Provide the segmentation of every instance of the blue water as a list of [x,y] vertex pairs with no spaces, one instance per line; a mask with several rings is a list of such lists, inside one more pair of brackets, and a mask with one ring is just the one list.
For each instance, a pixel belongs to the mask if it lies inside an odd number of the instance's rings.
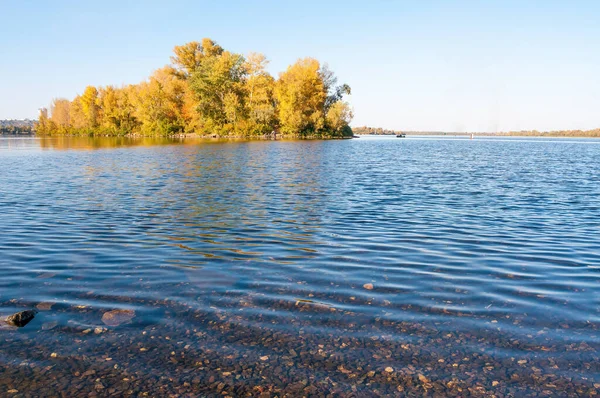
[[[22,329],[0,326],[0,391],[14,389],[22,393],[66,391],[70,396],[141,394],[160,395],[315,395],[331,393],[343,396],[523,394],[588,395],[600,389],[600,139],[530,139],[410,137],[404,139],[367,137],[340,141],[221,142],[70,138],[0,138],[0,316],[39,306],[36,318]],[[131,309],[136,316],[115,327],[102,322],[105,312]]]

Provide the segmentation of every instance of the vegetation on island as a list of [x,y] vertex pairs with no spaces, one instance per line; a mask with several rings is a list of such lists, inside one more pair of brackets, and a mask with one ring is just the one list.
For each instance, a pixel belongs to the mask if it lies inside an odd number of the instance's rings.
[[62,98],[54,99],[49,111],[45,109],[41,111],[37,129],[38,135],[159,135],[164,136],[190,134],[226,136],[263,136],[277,133],[302,137],[341,137],[353,135],[349,125],[353,115],[350,106],[343,98],[351,92],[347,84],[337,85],[337,78],[328,67],[311,58],[300,59],[275,78],[266,71],[268,61],[263,54],[252,53],[246,57],[225,50],[211,39],[206,38],[199,42],[191,42],[174,48],[171,64],[155,71],[149,79],[138,84],[121,87],[110,86],[102,87],[89,86],[72,100]]

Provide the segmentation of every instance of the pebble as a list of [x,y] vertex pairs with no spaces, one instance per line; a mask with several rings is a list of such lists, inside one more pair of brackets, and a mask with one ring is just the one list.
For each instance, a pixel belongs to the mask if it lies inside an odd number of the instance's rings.
[[102,322],[109,326],[119,326],[123,324],[131,321],[135,316],[135,311],[129,310],[118,309],[116,310],[109,311],[103,314],[102,318]]
[[367,290],[373,290],[374,287],[372,283],[367,283],[363,285],[363,288]]
[[36,308],[39,310],[44,311],[48,311],[53,307],[54,303],[48,302],[42,302],[38,304],[37,303]]
[[[121,330],[98,326],[87,330],[88,334],[102,329],[101,335],[92,338],[81,336],[82,325],[97,325],[102,314],[93,307],[71,324],[62,321],[62,307],[57,309],[56,319],[61,321],[61,332],[45,333],[17,333],[15,338],[10,333],[0,346],[0,355],[15,347],[26,348],[32,357],[0,372],[0,384],[8,397],[7,389],[15,387],[22,391],[44,385],[46,395],[57,395],[56,391],[64,391],[67,396],[216,396],[214,391],[220,391],[219,396],[322,396],[359,397],[366,396],[549,396],[559,391],[566,396],[592,396],[600,386],[597,380],[575,376],[567,378],[559,373],[580,370],[584,361],[590,372],[597,372],[597,364],[588,359],[595,357],[598,345],[590,343],[568,345],[574,359],[577,354],[582,363],[568,362],[559,355],[566,347],[558,345],[548,346],[555,355],[539,358],[523,351],[534,346],[526,345],[522,348],[517,340],[504,340],[483,330],[470,333],[449,332],[450,324],[435,325],[412,320],[396,322],[377,317],[371,324],[359,313],[341,310],[339,315],[307,313],[303,321],[290,317],[288,327],[276,327],[231,308],[230,312],[216,305],[214,313],[192,312],[186,307],[179,311],[169,308],[165,311],[166,322],[158,324],[140,323],[134,327]],[[482,342],[495,346],[505,346],[521,351],[512,358],[504,358],[464,348]],[[315,334],[309,329],[314,319],[341,333]],[[294,303],[282,300],[281,310],[294,309]],[[243,322],[258,320],[255,328],[245,328]],[[177,322],[178,316],[186,316],[184,326]],[[49,354],[62,360],[47,361]],[[65,332],[64,339],[57,343],[57,336]],[[123,301],[122,306],[140,304]],[[74,337],[73,344],[61,344]],[[134,353],[147,351],[144,355]]]

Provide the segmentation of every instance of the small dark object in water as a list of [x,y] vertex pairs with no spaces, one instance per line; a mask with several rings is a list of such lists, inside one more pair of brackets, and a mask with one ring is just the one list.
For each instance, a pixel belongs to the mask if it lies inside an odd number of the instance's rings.
[[7,323],[13,326],[19,327],[23,327],[27,325],[31,320],[33,320],[38,311],[34,310],[27,310],[25,311],[19,312],[9,316],[5,319]]

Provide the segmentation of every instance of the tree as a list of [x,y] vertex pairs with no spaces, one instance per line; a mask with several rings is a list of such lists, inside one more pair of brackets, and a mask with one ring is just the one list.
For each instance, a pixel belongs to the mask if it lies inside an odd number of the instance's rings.
[[310,58],[305,58],[298,61],[281,74],[276,85],[275,95],[279,108],[278,113],[281,131],[290,134],[303,134],[318,133],[324,126],[324,109],[326,94],[323,79],[319,72],[320,66],[317,60]]
[[245,117],[243,103],[243,90],[246,73],[244,66],[244,59],[241,55],[227,52],[212,51],[208,51],[209,56],[204,57],[199,66],[190,78],[190,88],[194,95],[197,107],[196,109],[203,122],[204,127],[219,133],[236,128],[236,121]]
[[341,101],[336,101],[329,108],[326,115],[327,129],[336,136],[351,136],[353,135],[351,127],[349,129],[349,124],[353,117],[352,111],[348,103]]
[[100,109],[100,119],[99,123],[102,128],[113,134],[123,134],[134,131],[138,125],[134,115],[135,109],[131,99],[132,92],[135,91],[132,86],[121,88],[116,88],[111,86],[99,89],[99,95],[98,102]]
[[171,58],[175,71],[179,78],[186,79],[199,68],[204,58],[207,57],[217,56],[223,53],[223,49],[215,42],[208,38],[204,38],[201,43],[194,41],[185,44],[181,46],[174,46],[174,54]]
[[62,99],[54,99],[51,108],[51,119],[57,128],[64,130],[68,129],[70,126],[70,109],[71,103],[69,100],[60,98]]
[[98,99],[98,90],[93,86],[87,86],[85,90],[80,99],[83,113],[85,120],[85,127],[90,129],[98,126],[98,114],[99,110]]
[[178,76],[185,79],[194,72],[199,65],[204,55],[200,43],[193,41],[180,46],[175,46],[173,50],[175,55],[170,58],[178,74]]
[[134,101],[136,113],[136,117],[141,124],[142,131],[147,134],[151,133],[164,135],[167,134],[180,133],[184,131],[185,125],[182,111],[184,98],[185,84],[174,75],[169,67],[157,70],[149,80],[140,84],[137,88]]
[[70,110],[70,124],[73,129],[78,130],[82,130],[87,128],[86,116],[84,112],[82,103],[81,96],[77,95],[71,103]]
[[246,82],[246,112],[248,119],[245,127],[250,135],[270,133],[275,128],[276,120],[276,111],[274,95],[275,81],[271,75],[265,71],[268,61],[264,55],[255,53],[251,53],[248,57],[245,65],[248,76]]

